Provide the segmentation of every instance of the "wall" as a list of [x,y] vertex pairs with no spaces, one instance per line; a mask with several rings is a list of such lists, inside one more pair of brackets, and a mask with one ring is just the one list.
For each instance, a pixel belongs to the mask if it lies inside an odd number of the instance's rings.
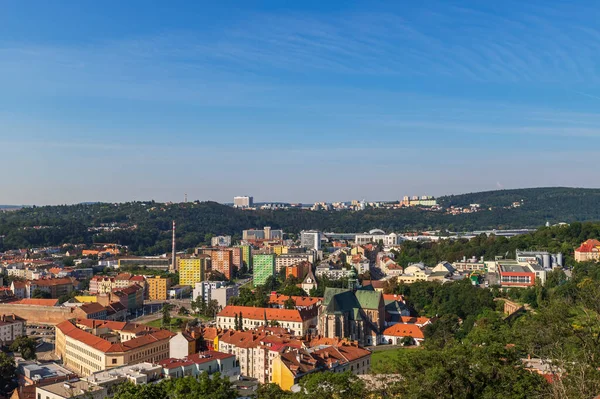
[[50,324],[55,325],[67,320],[75,317],[73,313],[73,308],[65,307],[38,306],[10,304],[0,304],[0,314],[13,314],[26,320],[28,324],[34,323],[37,324]]

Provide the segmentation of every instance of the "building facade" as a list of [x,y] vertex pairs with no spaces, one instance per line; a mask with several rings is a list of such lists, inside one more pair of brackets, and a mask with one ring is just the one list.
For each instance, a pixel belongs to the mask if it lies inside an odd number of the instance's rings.
[[276,267],[275,254],[257,254],[253,256],[253,283],[255,287],[261,285],[265,284],[269,277],[274,276],[276,272]]
[[179,283],[183,285],[188,285],[194,287],[196,283],[201,282],[205,280],[207,270],[210,270],[211,260],[211,256],[204,254],[199,254],[195,256],[186,256],[177,258],[179,278]]
[[147,299],[152,300],[167,300],[168,291],[171,285],[171,279],[159,276],[155,276],[147,279]]

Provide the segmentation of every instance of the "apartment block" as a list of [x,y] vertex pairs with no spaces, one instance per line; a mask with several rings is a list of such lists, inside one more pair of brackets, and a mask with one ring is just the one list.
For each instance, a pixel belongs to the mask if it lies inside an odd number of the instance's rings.
[[253,256],[253,283],[255,287],[260,285],[264,285],[269,277],[274,276],[276,272],[276,265],[275,254],[257,254]]
[[179,284],[184,285],[195,286],[195,284],[204,280],[207,272],[211,267],[212,260],[210,256],[206,254],[199,254],[194,256],[183,256],[177,258],[177,267],[179,275]]
[[150,300],[166,300],[168,295],[168,291],[171,285],[171,282],[170,278],[160,277],[162,276],[155,276],[147,279],[147,287],[148,285],[147,294],[147,298]]

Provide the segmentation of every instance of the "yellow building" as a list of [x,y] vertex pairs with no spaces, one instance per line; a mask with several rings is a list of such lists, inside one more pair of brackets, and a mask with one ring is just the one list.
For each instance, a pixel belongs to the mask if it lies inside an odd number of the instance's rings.
[[289,249],[287,246],[281,245],[275,245],[271,247],[272,251],[272,253],[274,253],[277,255],[287,254]]
[[57,325],[55,331],[55,353],[63,362],[64,366],[81,376],[87,376],[95,372],[126,365],[147,362],[156,363],[169,357],[169,341],[175,334],[169,331],[132,323],[128,323],[88,319],[80,319],[75,321],[67,320]]
[[96,303],[97,301],[97,296],[76,296],[74,297],[78,302],[83,303]]
[[191,256],[179,257],[177,260],[179,275],[179,285],[186,285],[194,287],[197,282],[201,282],[205,280],[205,272],[210,269],[210,256],[200,254],[196,256]]
[[168,296],[168,292],[167,292],[171,285],[171,280],[168,278],[157,276],[147,279],[148,291],[148,300],[166,300]]

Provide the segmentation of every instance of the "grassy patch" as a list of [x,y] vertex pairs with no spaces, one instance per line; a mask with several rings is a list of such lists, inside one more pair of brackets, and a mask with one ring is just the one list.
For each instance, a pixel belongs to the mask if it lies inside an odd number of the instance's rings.
[[420,349],[410,348],[401,348],[396,347],[385,350],[378,350],[372,353],[371,360],[371,372],[375,374],[383,374],[398,373],[397,364],[398,360],[411,354]]
[[170,326],[163,326],[162,323],[162,319],[157,319],[143,324],[157,328],[162,328],[169,329],[174,332],[177,332],[182,330],[182,326],[184,322],[188,319],[177,318],[173,318],[172,317]]

